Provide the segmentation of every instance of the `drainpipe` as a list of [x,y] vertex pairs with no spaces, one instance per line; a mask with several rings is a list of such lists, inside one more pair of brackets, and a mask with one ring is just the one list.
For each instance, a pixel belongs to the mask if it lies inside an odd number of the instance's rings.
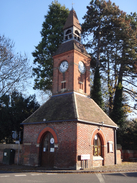
[[114,130],[114,145],[115,157],[115,164],[117,164],[117,152],[116,154],[117,150],[117,144],[116,131],[116,127]]

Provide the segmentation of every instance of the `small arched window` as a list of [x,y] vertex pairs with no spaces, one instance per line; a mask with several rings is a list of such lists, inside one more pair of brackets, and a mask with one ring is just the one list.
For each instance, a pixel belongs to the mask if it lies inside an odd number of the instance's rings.
[[79,33],[76,29],[75,33],[79,36]]
[[96,134],[94,138],[93,149],[93,155],[96,156],[101,156],[101,140],[98,134]]
[[70,28],[68,31],[67,29],[66,35],[71,33],[71,32]]
[[65,40],[68,40],[68,36],[65,36]]

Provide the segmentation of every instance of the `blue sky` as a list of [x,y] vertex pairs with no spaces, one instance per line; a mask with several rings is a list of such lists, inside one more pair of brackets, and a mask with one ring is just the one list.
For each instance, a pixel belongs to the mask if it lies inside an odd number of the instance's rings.
[[[22,54],[26,53],[28,58],[30,59],[30,63],[32,64],[33,62],[33,58],[31,54],[35,49],[35,48],[41,40],[41,37],[40,32],[42,29],[42,24],[44,21],[44,15],[46,15],[50,4],[51,4],[52,0],[0,0],[0,35],[4,35],[9,38],[15,42],[15,52],[18,52]],[[77,14],[80,23],[82,23],[83,22],[82,17],[85,15],[86,11],[86,6],[89,4],[90,0],[70,0],[72,1],[64,0],[58,0],[58,1],[61,5],[65,5],[67,9],[68,8],[71,9],[72,7],[72,3],[73,1],[73,6]],[[137,12],[137,0],[112,0],[115,4],[119,6],[120,9],[129,14],[131,12]]]

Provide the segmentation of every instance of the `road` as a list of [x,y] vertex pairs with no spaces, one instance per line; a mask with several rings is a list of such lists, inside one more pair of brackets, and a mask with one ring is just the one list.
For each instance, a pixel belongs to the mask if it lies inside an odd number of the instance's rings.
[[137,172],[132,172],[134,173],[120,173],[102,174],[89,174],[91,173],[85,174],[67,174],[45,173],[0,173],[0,183],[40,183],[136,183],[137,181]]

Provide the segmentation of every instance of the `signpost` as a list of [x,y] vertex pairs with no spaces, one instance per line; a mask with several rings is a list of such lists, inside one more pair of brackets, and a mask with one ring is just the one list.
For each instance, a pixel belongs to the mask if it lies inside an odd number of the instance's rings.
[[[81,157],[81,166],[84,170],[84,166],[86,168],[88,168],[88,161],[90,158],[90,154],[81,154],[80,159]],[[85,165],[84,163],[85,160]]]

